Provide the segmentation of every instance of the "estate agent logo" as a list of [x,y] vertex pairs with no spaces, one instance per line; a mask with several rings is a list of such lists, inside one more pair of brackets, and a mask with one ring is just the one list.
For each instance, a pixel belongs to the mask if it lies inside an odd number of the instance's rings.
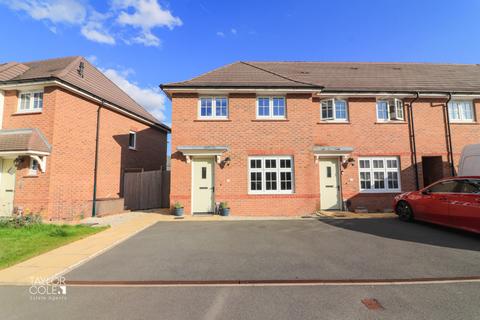
[[66,300],[67,296],[67,288],[65,282],[65,277],[61,276],[57,278],[46,278],[38,277],[32,279],[32,285],[28,288],[30,295],[30,300],[37,301],[49,301]]

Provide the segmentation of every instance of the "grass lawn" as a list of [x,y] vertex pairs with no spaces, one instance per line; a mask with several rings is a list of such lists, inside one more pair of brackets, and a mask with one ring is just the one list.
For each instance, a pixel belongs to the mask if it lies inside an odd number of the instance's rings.
[[86,237],[106,229],[106,227],[95,227],[76,225],[78,226],[66,225],[36,224],[16,228],[16,227],[0,225],[0,269],[7,267],[66,244]]

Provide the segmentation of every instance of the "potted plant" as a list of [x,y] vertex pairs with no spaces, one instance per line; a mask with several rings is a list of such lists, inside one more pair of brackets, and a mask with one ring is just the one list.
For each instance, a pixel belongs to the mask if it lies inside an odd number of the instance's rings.
[[220,207],[220,212],[222,216],[229,216],[230,212],[230,208],[228,204],[228,202],[221,202]]
[[176,202],[175,203],[173,207],[174,207],[174,215],[177,216],[183,216],[184,212],[184,206],[180,203],[178,201]]

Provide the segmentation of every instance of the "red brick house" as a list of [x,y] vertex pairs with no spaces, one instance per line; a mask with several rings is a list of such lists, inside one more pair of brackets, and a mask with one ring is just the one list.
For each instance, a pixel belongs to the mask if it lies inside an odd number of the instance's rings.
[[227,200],[234,215],[300,215],[320,209],[367,209],[371,211],[391,209],[392,198],[400,192],[419,188],[440,178],[454,174],[463,145],[480,142],[480,127],[477,121],[480,108],[480,65],[397,63],[236,62],[187,81],[166,84],[161,86],[172,101],[172,169],[171,201],[181,201],[189,213],[212,212],[216,203]]
[[26,212],[39,213],[45,218],[56,219],[70,219],[97,213],[104,214],[123,209],[121,198],[123,172],[130,168],[149,170],[166,168],[166,138],[170,129],[161,123],[81,56],[62,58],[24,63],[13,62],[0,64],[0,215],[9,215],[16,209]]

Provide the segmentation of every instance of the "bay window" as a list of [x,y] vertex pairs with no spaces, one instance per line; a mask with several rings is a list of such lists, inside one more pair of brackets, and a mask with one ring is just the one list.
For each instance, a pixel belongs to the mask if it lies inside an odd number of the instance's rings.
[[334,99],[330,99],[326,100],[321,100],[321,120],[326,121],[348,121],[348,117],[347,102],[346,100]]
[[400,175],[400,170],[399,159],[396,157],[377,157],[367,158],[363,157],[359,159],[359,172],[360,190],[364,192],[398,192],[401,190]]
[[293,165],[293,158],[288,156],[271,156],[259,157],[249,157],[249,194],[278,194],[293,193],[294,182]]

